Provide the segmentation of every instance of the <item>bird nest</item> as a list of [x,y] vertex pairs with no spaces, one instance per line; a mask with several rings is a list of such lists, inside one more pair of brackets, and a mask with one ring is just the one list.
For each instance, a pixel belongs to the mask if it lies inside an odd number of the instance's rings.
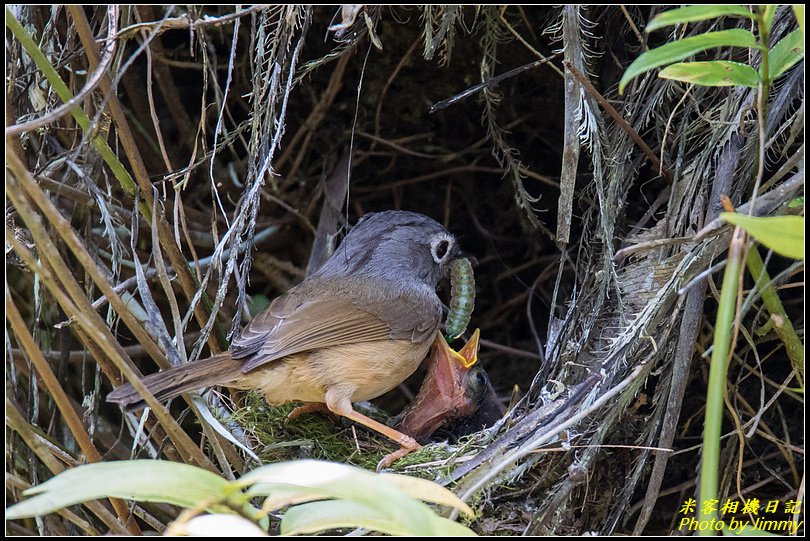
[[[104,404],[103,396],[122,381],[122,363],[146,373],[222,350],[250,316],[305,277],[313,252],[331,250],[344,227],[369,211],[398,208],[427,213],[458,235],[465,251],[474,256],[477,296],[471,327],[481,327],[483,362],[492,386],[484,419],[435,437],[434,442],[393,465],[396,471],[438,480],[463,497],[477,512],[471,528],[485,534],[671,533],[683,502],[694,495],[718,275],[732,232],[717,221],[723,195],[739,210],[762,215],[781,213],[804,186],[804,65],[802,61],[773,86],[765,122],[757,123],[755,88],[690,86],[648,75],[637,78],[620,97],[615,84],[637,54],[672,38],[664,32],[642,33],[656,7],[582,7],[458,6],[333,8],[304,6],[233,7],[16,7],[15,16],[41,58],[22,47],[20,35],[7,40],[7,143],[7,302],[13,337],[7,339],[7,493],[16,501],[20,490],[85,460],[148,457],[211,464],[226,475],[237,475],[256,464],[242,445],[266,462],[308,456],[372,467],[393,444],[317,414],[286,422],[289,407],[269,407],[255,394],[213,399],[210,415],[177,399],[168,412],[137,417]],[[802,499],[803,397],[793,389],[791,362],[752,283],[746,282],[737,346],[729,369],[727,437],[722,452],[721,494]],[[803,337],[803,263],[772,257],[767,264],[792,324]],[[419,374],[366,409],[383,418],[401,409],[419,388]],[[82,524],[53,514],[37,524],[8,525],[11,533],[82,533]],[[686,36],[749,24],[742,18],[689,23]],[[775,10],[774,40],[796,28],[788,6]],[[167,509],[143,504],[148,524],[159,529],[172,518]],[[712,51],[712,58],[757,62],[748,49]],[[215,419],[242,443],[232,443],[210,427]],[[45,382],[39,362],[50,365],[54,378]],[[79,425],[67,418],[64,407],[81,414]]]

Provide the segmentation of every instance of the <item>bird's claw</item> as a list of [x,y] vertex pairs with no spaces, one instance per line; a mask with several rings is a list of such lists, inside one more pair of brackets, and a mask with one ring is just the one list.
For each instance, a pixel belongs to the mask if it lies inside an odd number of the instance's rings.
[[407,438],[412,441],[414,445],[403,445],[400,449],[385,456],[380,460],[376,468],[378,473],[384,469],[389,467],[396,461],[406,456],[412,452],[421,449],[421,445],[411,438]]

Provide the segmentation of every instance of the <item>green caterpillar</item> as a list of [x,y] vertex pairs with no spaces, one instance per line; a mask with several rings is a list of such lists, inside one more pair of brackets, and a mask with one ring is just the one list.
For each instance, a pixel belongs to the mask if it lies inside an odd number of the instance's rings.
[[474,308],[475,290],[475,285],[472,265],[467,258],[453,260],[450,264],[451,296],[448,316],[446,322],[446,336],[449,342],[459,337],[465,330],[470,320]]

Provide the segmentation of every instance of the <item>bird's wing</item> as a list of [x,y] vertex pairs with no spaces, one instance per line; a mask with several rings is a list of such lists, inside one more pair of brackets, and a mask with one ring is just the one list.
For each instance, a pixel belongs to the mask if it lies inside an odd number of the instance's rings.
[[[318,286],[305,282],[277,299],[247,325],[231,345],[232,358],[245,360],[241,371],[245,372],[285,356],[305,351],[355,343],[393,339],[410,339],[416,342],[429,339],[438,327],[441,311],[430,299],[422,299],[420,295],[391,296],[384,287],[368,288],[364,284],[340,282]],[[399,307],[394,318],[390,316],[392,302]]]

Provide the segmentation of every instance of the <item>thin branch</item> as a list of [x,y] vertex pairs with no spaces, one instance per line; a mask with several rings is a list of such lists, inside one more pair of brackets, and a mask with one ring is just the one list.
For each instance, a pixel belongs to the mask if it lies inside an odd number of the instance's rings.
[[[6,283],[5,303],[6,309],[6,316],[19,343],[34,366],[45,388],[53,399],[65,422],[80,448],[89,462],[94,463],[100,462],[102,458],[92,441],[84,426],[59,381],[29,332],[11,296],[10,289]],[[121,522],[127,526],[132,535],[143,535],[136,521],[132,520],[129,510],[125,502],[117,498],[109,499]]]
[[[116,45],[116,41],[108,41],[102,59],[80,92],[57,108],[48,112],[41,117],[30,121],[10,126],[5,129],[6,137],[43,127],[56,121],[71,112],[82,101],[101,83],[114,56]],[[118,10],[117,6],[111,5],[108,20],[108,34],[115,28]]]

